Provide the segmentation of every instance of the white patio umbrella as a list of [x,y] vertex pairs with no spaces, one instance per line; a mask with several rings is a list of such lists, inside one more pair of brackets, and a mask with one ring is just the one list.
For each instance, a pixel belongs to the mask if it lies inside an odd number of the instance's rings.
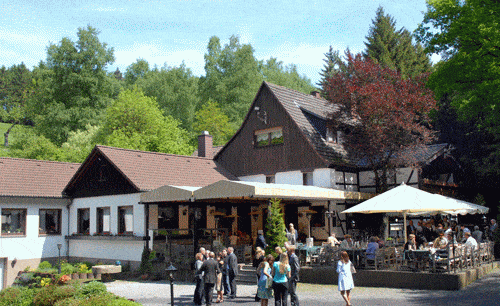
[[401,185],[363,202],[349,209],[343,211],[342,213],[399,213],[403,214],[404,220],[404,234],[405,242],[407,241],[406,218],[407,214],[442,213],[450,214],[457,213],[466,213],[486,211],[487,213],[488,208],[478,205],[427,192],[407,185],[403,183]]

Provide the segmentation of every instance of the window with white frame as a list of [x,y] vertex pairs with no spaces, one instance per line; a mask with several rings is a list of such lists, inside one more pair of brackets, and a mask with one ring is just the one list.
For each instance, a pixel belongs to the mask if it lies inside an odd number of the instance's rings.
[[125,206],[123,207],[119,207],[118,210],[118,233],[121,234],[125,235],[129,235],[133,234],[133,206]]
[[272,128],[263,130],[259,130],[254,132],[255,138],[255,146],[260,147],[282,144],[284,143],[283,132],[282,128],[280,127],[275,127],[277,128]]
[[61,235],[61,215],[62,211],[59,209],[39,209],[39,235]]
[[89,234],[90,228],[90,209],[88,208],[77,209],[77,230],[79,234]]
[[98,208],[97,209],[97,232],[101,234],[109,234],[110,232],[110,207],[100,207]]
[[16,209],[2,208],[1,213],[1,235],[26,235],[26,209]]

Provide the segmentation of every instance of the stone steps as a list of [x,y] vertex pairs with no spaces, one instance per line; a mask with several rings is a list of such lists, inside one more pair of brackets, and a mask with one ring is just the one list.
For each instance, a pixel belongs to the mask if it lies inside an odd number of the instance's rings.
[[257,280],[255,270],[251,265],[243,264],[245,265],[239,265],[239,272],[237,277],[236,278],[236,282],[239,284],[255,284],[256,286]]

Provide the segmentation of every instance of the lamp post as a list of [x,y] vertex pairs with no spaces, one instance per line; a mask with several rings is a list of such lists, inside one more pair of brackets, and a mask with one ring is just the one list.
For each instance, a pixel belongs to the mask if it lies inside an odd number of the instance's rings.
[[172,273],[178,270],[171,264],[166,268],[166,272],[169,273],[170,286],[171,300],[171,306],[174,306],[174,291],[173,282],[174,278]]
[[58,250],[58,274],[61,274],[61,252],[62,244],[60,243],[57,244]]

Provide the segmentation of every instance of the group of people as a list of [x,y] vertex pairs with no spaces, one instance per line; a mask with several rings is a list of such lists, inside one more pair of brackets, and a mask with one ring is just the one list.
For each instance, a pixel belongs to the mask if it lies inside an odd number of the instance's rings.
[[230,299],[236,297],[236,277],[238,273],[238,263],[236,255],[234,253],[234,248],[230,247],[223,249],[216,257],[216,254],[202,247],[199,253],[196,254],[195,271],[196,288],[194,294],[194,303],[197,305],[201,305],[204,299],[207,306],[212,304],[212,302],[214,287],[217,293],[217,303],[223,302],[226,294]]
[[283,306],[288,304],[288,295],[290,295],[291,306],[299,306],[299,300],[296,292],[296,288],[299,277],[300,266],[298,256],[295,254],[296,246],[287,241],[285,244],[286,253],[282,247],[277,246],[275,249],[276,255],[276,259],[272,254],[265,255],[265,251],[259,247],[256,248],[256,254],[254,262],[254,266],[256,266],[257,282],[257,291],[256,300],[260,300],[262,306],[267,306],[269,299],[274,297],[275,301],[275,306]]

